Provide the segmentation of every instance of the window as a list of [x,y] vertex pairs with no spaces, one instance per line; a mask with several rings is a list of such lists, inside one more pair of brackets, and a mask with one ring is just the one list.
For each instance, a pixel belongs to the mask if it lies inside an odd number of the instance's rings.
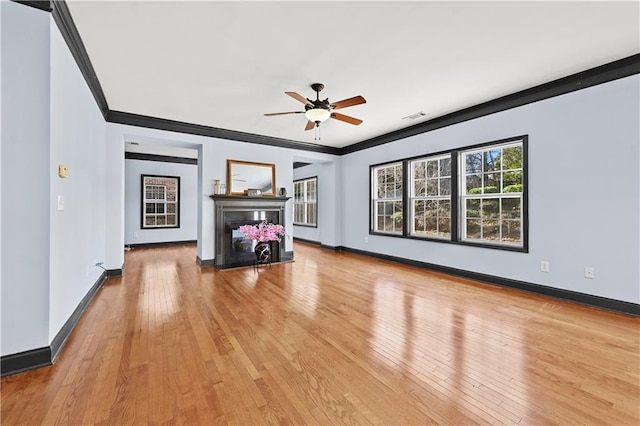
[[523,190],[523,151],[522,142],[465,151],[460,153],[460,169],[465,171],[461,184],[461,218],[462,240],[521,245],[523,240],[522,232]]
[[425,236],[440,238],[450,238],[451,234],[451,155],[445,155],[436,157],[418,159],[410,162],[411,180],[412,184],[410,197],[412,218],[410,235]]
[[[370,232],[406,237],[528,252],[527,179],[527,136],[512,138],[393,162],[386,164],[371,166],[372,195]],[[406,175],[406,189],[402,184]],[[405,209],[407,213],[403,219]]]
[[294,225],[310,226],[317,227],[317,177],[314,177],[301,180],[294,181]]
[[162,228],[179,227],[179,177],[142,175],[142,228]]
[[396,163],[372,167],[372,190],[373,216],[373,230],[376,232],[399,234],[403,233],[403,163]]

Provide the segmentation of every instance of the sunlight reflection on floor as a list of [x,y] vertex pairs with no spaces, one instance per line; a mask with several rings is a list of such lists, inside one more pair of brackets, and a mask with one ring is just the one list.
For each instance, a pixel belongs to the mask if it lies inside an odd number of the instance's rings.
[[180,295],[182,291],[178,278],[177,269],[177,263],[174,261],[167,261],[145,266],[142,271],[142,279],[141,290],[142,294],[139,300],[139,306],[140,314],[152,324],[160,325],[167,320],[180,311]]

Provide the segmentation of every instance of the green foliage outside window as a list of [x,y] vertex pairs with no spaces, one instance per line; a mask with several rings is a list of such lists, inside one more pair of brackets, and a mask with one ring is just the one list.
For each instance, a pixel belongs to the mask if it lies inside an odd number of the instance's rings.
[[[371,167],[372,188],[372,230],[403,235],[444,239],[459,242],[495,243],[503,246],[508,245],[526,249],[526,230],[522,228],[526,221],[526,191],[524,177],[526,137],[479,145],[463,150],[458,150]],[[408,175],[403,182],[403,173],[405,169]],[[403,220],[406,211],[409,220]],[[402,188],[405,180],[408,188]]]

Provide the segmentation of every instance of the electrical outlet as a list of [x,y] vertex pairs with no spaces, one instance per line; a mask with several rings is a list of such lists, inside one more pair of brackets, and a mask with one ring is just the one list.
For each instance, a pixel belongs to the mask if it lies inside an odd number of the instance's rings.
[[595,277],[595,268],[593,267],[585,267],[584,270],[584,277],[590,279],[594,279]]
[[138,236],[138,232],[134,232],[133,235],[134,238],[137,238]]
[[368,237],[365,237],[364,240],[365,243],[368,243],[369,241]]
[[550,265],[548,261],[541,261],[540,266],[540,271],[548,273],[550,269]]

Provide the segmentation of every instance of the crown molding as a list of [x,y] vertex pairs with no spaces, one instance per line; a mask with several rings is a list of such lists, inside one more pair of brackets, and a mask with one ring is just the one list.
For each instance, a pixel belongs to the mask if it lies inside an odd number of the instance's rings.
[[198,158],[191,158],[171,156],[144,153],[125,151],[125,159],[137,160],[150,161],[172,163],[176,163],[192,165],[198,165]]
[[339,154],[343,155],[370,148],[431,131],[477,118],[572,92],[640,73],[640,53],[543,84],[464,109],[405,128],[344,147]]
[[80,70],[102,114],[105,119],[109,110],[107,101],[99,81],[80,36],[67,5],[64,0],[59,0],[51,2],[53,7],[51,11],[53,18]]
[[467,108],[408,127],[359,142],[345,147],[339,148],[272,137],[171,120],[125,112],[109,110],[107,101],[96,74],[67,6],[64,0],[49,1],[17,1],[27,5],[40,8],[48,4],[55,21],[80,69],[106,121],[108,122],[243,142],[337,155],[343,155],[352,153],[488,115],[608,82],[640,73],[640,53],[565,77]]
[[51,4],[52,2],[48,0],[11,0],[17,3],[18,3],[38,9],[43,11],[50,12],[52,11],[52,6]]
[[230,130],[153,117],[117,111],[109,111],[106,117],[107,122],[176,132],[243,142],[309,151],[338,155],[340,150],[336,148],[315,144],[301,142]]

